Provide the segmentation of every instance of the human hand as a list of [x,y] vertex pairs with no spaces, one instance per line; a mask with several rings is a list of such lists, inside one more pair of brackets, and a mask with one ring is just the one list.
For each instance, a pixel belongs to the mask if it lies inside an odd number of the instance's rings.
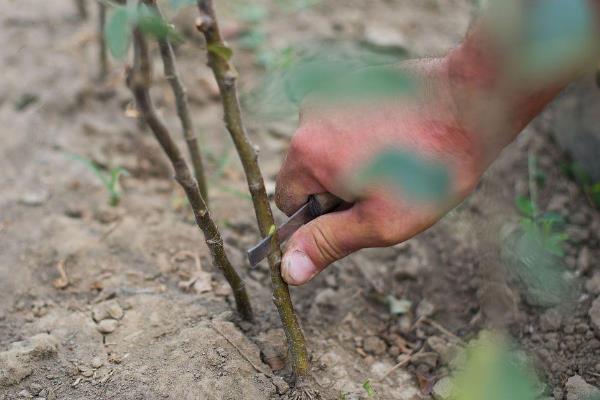
[[[482,147],[477,138],[469,132],[457,117],[455,101],[449,84],[447,62],[443,59],[411,62],[401,66],[419,82],[417,95],[367,104],[355,104],[344,107],[305,107],[302,112],[300,125],[292,140],[290,148],[277,179],[276,204],[289,216],[306,202],[310,194],[329,192],[354,203],[350,208],[321,216],[302,227],[289,239],[282,263],[282,275],[289,284],[299,285],[308,281],[330,264],[359,249],[371,247],[384,247],[400,243],[430,227],[471,192],[476,185],[486,165]],[[359,169],[380,152],[392,147],[443,165],[447,170],[450,182],[445,198],[430,202],[415,203],[408,197],[383,187],[368,187],[356,198],[348,184]]]

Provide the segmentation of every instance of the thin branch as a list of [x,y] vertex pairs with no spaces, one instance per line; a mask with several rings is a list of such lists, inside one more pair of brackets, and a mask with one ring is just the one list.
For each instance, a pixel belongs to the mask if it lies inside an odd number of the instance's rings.
[[77,9],[79,17],[83,20],[86,20],[88,17],[88,13],[87,9],[86,0],[75,0],[75,5]]
[[99,64],[99,80],[104,81],[108,75],[109,65],[106,42],[104,34],[104,27],[106,22],[106,18],[107,4],[98,1],[98,30],[97,37]]
[[[224,111],[224,121],[236,147],[237,151],[242,163],[251,195],[260,232],[262,237],[266,237],[274,223],[272,212],[264,185],[264,181],[257,160],[257,154],[255,148],[249,140],[243,124],[236,86],[237,72],[227,56],[228,49],[222,38],[213,6],[212,0],[198,0],[198,7],[201,15],[197,23],[197,27],[205,36],[208,52],[208,64],[213,72],[219,87]],[[294,372],[297,377],[307,376],[309,369],[309,360],[304,336],[296,316],[290,296],[288,286],[282,279],[280,269],[282,256],[278,240],[275,236],[272,242],[272,250],[268,258],[271,274],[273,294],[273,300],[278,310],[287,339]]]
[[[198,142],[190,115],[188,104],[187,92],[179,76],[174,53],[170,40],[166,37],[158,40],[165,76],[171,86],[175,98],[177,111],[181,124],[183,133],[188,149],[194,172],[195,177],[198,183],[202,197],[208,205],[209,201],[207,183],[204,170],[202,155],[200,151]],[[156,3],[156,0],[146,1],[156,12],[162,19],[163,17]]]
[[159,143],[169,159],[175,172],[175,178],[184,190],[191,206],[197,223],[203,233],[212,257],[213,264],[221,270],[233,290],[238,311],[244,319],[251,321],[253,317],[251,305],[243,282],[231,264],[225,252],[223,240],[217,226],[211,217],[197,185],[182,154],[171,136],[167,128],[157,115],[149,93],[152,79],[151,63],[147,43],[144,36],[138,29],[134,29],[134,59],[133,66],[128,72],[127,82],[134,96],[139,110]]

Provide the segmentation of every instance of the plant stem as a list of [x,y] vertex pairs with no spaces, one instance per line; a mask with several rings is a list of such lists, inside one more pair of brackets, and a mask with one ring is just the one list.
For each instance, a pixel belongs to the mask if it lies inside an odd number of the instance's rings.
[[175,174],[175,178],[184,190],[191,206],[198,226],[202,231],[211,254],[213,264],[221,270],[232,288],[238,312],[245,320],[253,321],[253,314],[250,302],[243,282],[231,264],[225,252],[223,240],[217,226],[212,218],[200,193],[198,185],[193,177],[187,164],[178,147],[172,138],[168,129],[160,119],[157,114],[151,99],[149,91],[152,79],[152,68],[146,39],[138,29],[134,29],[133,35],[134,41],[134,59],[133,66],[128,72],[127,82],[134,96],[139,110],[172,164]]
[[536,221],[539,216],[538,201],[538,193],[536,180],[537,174],[537,164],[535,154],[534,156],[531,152],[528,156],[528,180],[529,192],[532,209],[533,220]]
[[88,17],[88,13],[87,9],[86,0],[75,0],[75,5],[77,9],[79,16],[82,20],[86,20]]
[[104,34],[104,29],[106,21],[106,13],[107,5],[101,2],[98,2],[98,37],[97,42],[98,46],[99,68],[99,80],[104,81],[108,74],[109,66],[106,41]]
[[[249,140],[243,124],[236,86],[237,72],[227,56],[228,49],[222,38],[213,6],[212,0],[198,0],[198,6],[201,16],[197,23],[197,27],[205,36],[208,53],[208,64],[213,72],[219,87],[224,111],[224,121],[236,147],[239,156],[242,163],[251,195],[260,232],[262,237],[266,237],[274,223],[272,212],[264,185],[264,181],[257,160],[257,154],[255,148]],[[282,279],[280,269],[282,256],[277,236],[272,239],[272,250],[268,258],[271,273],[273,300],[279,313],[287,339],[292,362],[292,367],[296,377],[302,377],[307,375],[309,371],[309,360],[304,336],[295,313],[287,284]]]
[[[157,40],[159,45],[165,75],[167,80],[171,86],[175,99],[177,112],[182,128],[183,133],[188,149],[194,172],[201,194],[207,205],[209,204],[208,189],[204,169],[202,157],[197,138],[190,115],[188,104],[187,91],[180,78],[177,68],[174,52],[170,40],[166,37]],[[146,1],[157,13],[162,20],[163,17],[156,3],[156,0]]]

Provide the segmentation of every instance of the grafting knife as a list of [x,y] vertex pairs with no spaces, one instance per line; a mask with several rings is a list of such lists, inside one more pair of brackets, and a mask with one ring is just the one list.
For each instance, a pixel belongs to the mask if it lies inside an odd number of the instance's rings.
[[[318,217],[334,210],[342,204],[343,200],[329,193],[320,193],[322,194],[311,195],[306,203],[290,217],[288,221],[282,224],[276,231],[281,244],[291,237],[293,233],[297,231],[301,226]],[[274,233],[262,239],[256,246],[247,251],[248,257],[251,267],[255,266],[269,254],[270,248],[270,241]]]

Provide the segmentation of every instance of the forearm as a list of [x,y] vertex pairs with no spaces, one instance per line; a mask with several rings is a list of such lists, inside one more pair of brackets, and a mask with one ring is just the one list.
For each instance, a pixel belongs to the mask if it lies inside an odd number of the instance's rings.
[[[523,44],[504,42],[489,24],[489,16],[484,16],[473,28],[460,46],[455,49],[446,57],[447,73],[451,94],[455,104],[462,104],[461,108],[455,110],[461,123],[466,124],[470,132],[476,132],[485,148],[486,158],[492,161],[503,148],[515,138],[523,128],[553,100],[563,88],[587,70],[596,66],[594,51],[600,47],[599,43],[595,49],[585,52],[585,56],[565,59],[558,69],[548,72],[541,67],[539,73],[521,68],[519,56],[524,55],[513,49]],[[597,17],[593,31],[597,34],[597,24],[600,20],[600,0],[594,0],[589,3]]]

